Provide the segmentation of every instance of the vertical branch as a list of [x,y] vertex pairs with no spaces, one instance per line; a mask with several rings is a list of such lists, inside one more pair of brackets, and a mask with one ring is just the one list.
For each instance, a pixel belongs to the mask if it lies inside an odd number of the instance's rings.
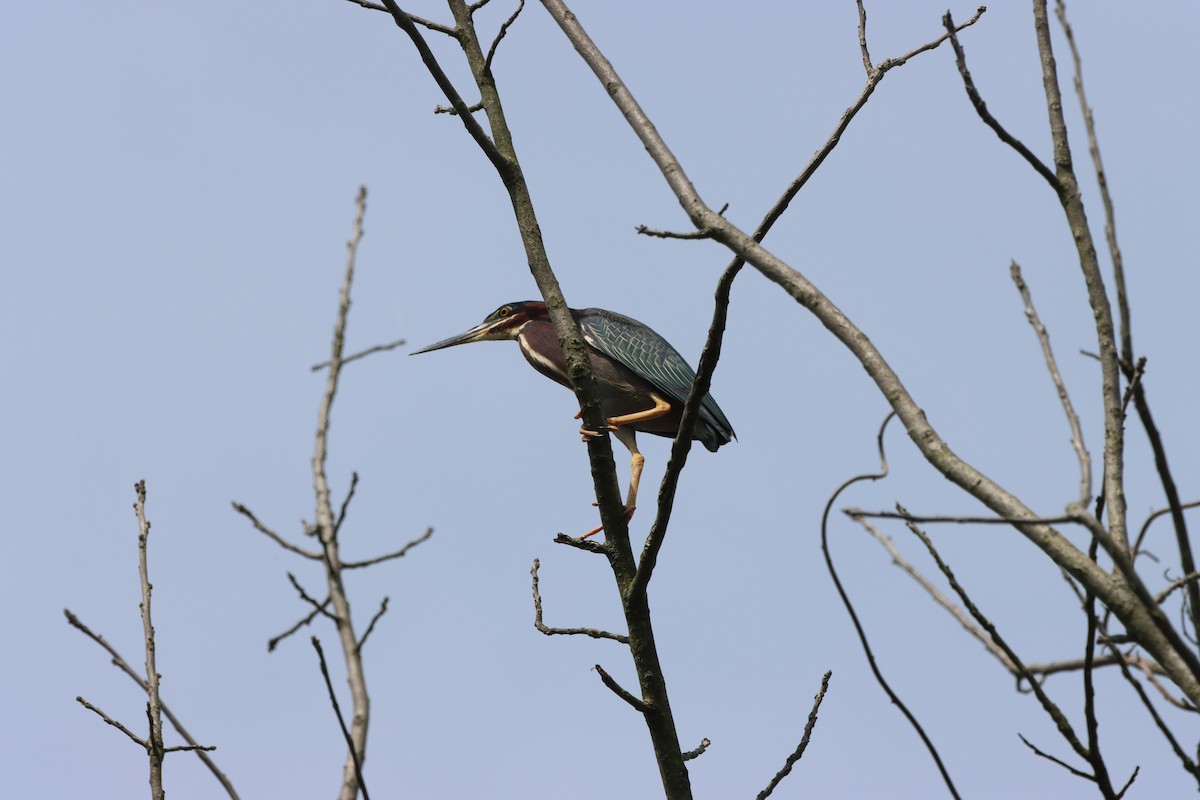
[[[448,0],[456,25],[456,36],[479,92],[491,131],[491,139],[482,129],[439,63],[410,16],[392,0],[382,1],[396,23],[411,39],[428,71],[445,94],[467,131],[495,168],[509,195],[531,273],[546,304],[567,361],[567,374],[580,405],[584,425],[593,430],[604,430],[606,425],[581,335],[570,313],[545,249],[529,189],[519,162],[496,84],[476,32],[472,16],[476,6],[468,6],[464,0]],[[612,556],[618,559],[620,571],[633,573],[633,558],[628,539],[628,527],[609,436],[590,438],[587,445],[599,511]]]
[[[1116,237],[1115,212],[1099,147],[1093,111],[1087,101],[1083,82],[1081,56],[1069,22],[1063,0],[1057,0],[1055,11],[1070,49],[1074,68],[1074,86],[1084,120],[1090,152],[1105,214],[1105,234],[1112,264],[1119,319],[1120,353],[1119,363],[1127,381],[1132,382],[1137,360],[1132,342],[1131,317],[1122,254]],[[1168,464],[1165,446],[1149,407],[1143,383],[1139,381],[1134,388],[1134,404],[1154,454],[1156,466],[1172,516],[1182,572],[1187,575],[1197,570],[1180,497]],[[1186,587],[1193,631],[1200,635],[1200,586],[1193,582]]]
[[346,741],[355,770],[355,775],[364,800],[369,800],[369,794],[362,775],[361,760],[358,755],[355,744],[349,730],[347,729],[328,670],[327,663],[319,639],[315,636],[311,636],[311,642],[318,655],[320,668],[330,701],[340,728]]
[[1057,190],[1075,243],[1095,321],[1101,367],[1103,405],[1105,417],[1104,475],[1103,490],[1108,509],[1110,534],[1118,547],[1128,548],[1124,486],[1124,425],[1117,349],[1112,310],[1099,265],[1096,250],[1074,170],[1049,28],[1046,0],[1033,0],[1034,24],[1043,77],[1043,84],[1052,139]]
[[152,587],[148,575],[147,547],[150,524],[145,514],[146,488],[144,480],[134,484],[137,498],[134,507],[139,529],[138,543],[139,551],[139,572],[142,600],[140,606],[146,652],[145,665],[146,669],[147,713],[149,724],[149,737],[146,743],[149,760],[149,780],[153,799],[160,800],[164,797],[162,782],[162,769],[164,753],[159,686],[159,676],[156,669],[155,640],[151,616],[151,599]]
[[[580,332],[569,312],[546,252],[528,186],[519,162],[489,63],[480,45],[472,17],[473,9],[463,0],[449,0],[459,42],[480,95],[492,136],[481,135],[464,103],[410,19],[393,0],[383,1],[398,26],[411,38],[428,70],[447,96],[478,146],[488,155],[509,195],[531,272],[546,304],[567,360],[567,374],[580,405],[584,426],[601,431],[606,425]],[[630,593],[636,570],[622,498],[617,482],[610,437],[592,437],[587,444],[594,486],[606,539],[602,548],[611,566],[627,622],[630,650],[640,682],[646,724],[652,741],[666,796],[672,800],[689,800],[692,796],[689,778],[669,702],[666,685],[656,647],[648,600],[644,592]]]
[[1015,260],[1011,262],[1010,273],[1023,301],[1027,318],[1033,328],[1041,346],[1046,364],[1066,415],[1071,432],[1071,440],[1080,465],[1080,489],[1079,500],[1080,504],[1086,506],[1091,498],[1091,459],[1083,439],[1082,428],[1058,368],[1049,340],[1049,336],[1034,307],[1029,289],[1022,276],[1019,264]]
[[361,186],[356,199],[356,214],[351,237],[347,244],[347,260],[331,346],[331,353],[324,394],[319,409],[312,466],[316,507],[315,512],[316,530],[323,552],[330,603],[345,661],[352,700],[351,747],[344,766],[340,800],[355,800],[359,791],[358,768],[355,756],[365,761],[370,706],[358,639],[354,630],[349,602],[344,586],[335,519],[326,470],[327,446],[331,412],[341,372],[344,342],[357,249],[363,235],[363,223],[366,207],[366,188]]

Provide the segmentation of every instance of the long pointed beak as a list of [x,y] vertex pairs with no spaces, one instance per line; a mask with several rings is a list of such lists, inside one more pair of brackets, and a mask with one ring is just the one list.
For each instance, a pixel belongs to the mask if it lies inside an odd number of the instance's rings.
[[425,353],[463,344],[482,341],[511,338],[507,335],[500,335],[492,334],[492,329],[496,327],[499,321],[486,321],[464,332],[435,343],[413,352],[409,355]]

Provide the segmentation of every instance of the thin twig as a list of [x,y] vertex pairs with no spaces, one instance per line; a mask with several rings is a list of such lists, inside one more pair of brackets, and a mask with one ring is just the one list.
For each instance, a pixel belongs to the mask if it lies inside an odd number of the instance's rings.
[[862,0],[857,0],[856,4],[858,13],[858,39],[864,68],[869,80],[874,70],[873,63],[869,51],[866,33],[867,23],[867,16],[865,6]]
[[952,797],[957,800],[960,796],[935,746],[915,716],[887,681],[877,662],[864,628],[834,565],[828,539],[829,517],[837,498],[847,489],[858,482],[880,480],[888,476],[889,470],[884,443],[884,435],[888,424],[896,414],[892,412],[885,417],[876,438],[880,467],[880,472],[857,475],[844,481],[831,495],[824,508],[821,520],[821,545],[826,567],[857,634],[870,668],[877,682],[892,702],[903,715],[925,746]]
[[622,687],[597,663],[593,668],[599,675],[604,684],[619,697],[640,713],[644,714],[647,712],[647,708],[643,701],[635,697]]
[[1003,142],[1011,147],[1019,154],[1049,183],[1056,193],[1062,193],[1062,186],[1057,176],[1021,141],[1009,133],[990,112],[974,83],[966,63],[964,51],[957,38],[957,29],[954,25],[950,12],[943,16],[943,23],[948,32],[950,42],[955,54],[956,63],[967,94],[978,115],[985,124],[992,129]]
[[428,71],[442,90],[476,143],[498,170],[503,174],[510,168],[508,161],[500,152],[495,143],[474,118],[466,103],[440,65],[423,37],[413,24],[411,17],[392,0],[384,0],[383,4],[392,15],[397,25],[409,36]]
[[[99,715],[106,723],[122,731],[137,744],[147,750],[151,749],[149,743],[134,734],[120,722],[112,718],[100,709],[80,696],[76,696],[76,700],[85,707]],[[187,752],[214,751],[218,748],[214,746],[188,745],[161,747],[163,753],[180,752]]]
[[[680,430],[672,445],[670,458],[661,483],[656,517],[643,549],[632,591],[636,593],[645,592],[667,531],[680,474],[685,466],[692,443],[691,436],[682,434],[693,429],[703,399],[709,391],[721,351],[726,323],[732,283],[747,261],[737,253],[723,272],[715,289],[713,317],[698,366],[696,376],[682,412]],[[939,46],[949,35],[943,35],[897,58],[887,59],[872,71],[868,70],[868,80],[858,98],[843,112],[831,134],[765,215],[751,237],[754,242],[762,242],[793,200],[837,145],[846,129],[890,70],[903,65],[913,57]],[[981,5],[972,19],[955,29],[960,31],[974,24],[987,9]],[[865,40],[865,10],[860,20],[860,39]],[[722,219],[728,203],[716,213]],[[676,161],[673,168],[682,170]],[[640,113],[631,97],[632,106]]]
[[387,611],[389,606],[390,598],[386,596],[382,599],[380,607],[369,623],[367,628],[358,643],[358,649],[361,650],[370,635],[373,631],[377,623]]
[[484,62],[484,68],[485,72],[490,72],[494,56],[501,41],[505,36],[509,28],[515,21],[525,7],[525,0],[519,0],[519,4],[516,10],[512,14],[501,26],[497,34],[490,47]]
[[[239,796],[229,780],[205,751],[215,750],[215,747],[207,747],[199,745],[161,698],[159,704],[163,714],[198,757],[210,770],[232,800],[239,800]],[[106,639],[93,631],[68,609],[64,609],[64,614],[69,624],[107,651],[111,657],[111,663],[136,682],[144,692],[147,687],[145,679],[135,671]]]
[[1060,766],[1075,775],[1089,781],[1095,781],[1093,776],[1076,768],[1065,762],[1041,750],[1025,738],[1021,733],[1017,735],[1026,746],[1037,755],[1050,761]]
[[712,238],[712,233],[707,231],[698,231],[678,232],[653,228],[645,225],[638,225],[635,229],[638,234],[655,238],[685,240],[703,240]]
[[357,471],[353,471],[349,488],[333,526],[333,536],[336,539],[347,514],[349,505],[354,496],[357,486],[359,478]]
[[696,749],[682,753],[682,757],[685,762],[697,758],[705,752],[711,744],[711,741],[707,738],[703,738]]
[[609,550],[606,542],[598,542],[588,539],[584,539],[577,537],[572,537],[562,533],[558,533],[553,540],[556,543],[565,545],[597,554],[607,555]]
[[309,604],[314,609],[314,613],[319,613],[335,623],[338,623],[338,617],[324,608],[332,599],[327,597],[325,601],[321,602],[316,601],[300,584],[293,573],[287,572],[287,578],[302,600]]
[[[1092,667],[1097,668],[1111,666],[1130,665],[1142,670],[1162,672],[1162,667],[1155,662],[1134,653],[1124,653],[1119,650],[1095,657]],[[1056,661],[1025,664],[1027,671],[1044,679],[1055,674],[1081,671],[1085,665],[1085,659],[1081,657]],[[1098,641],[1116,646],[1117,642],[1107,642],[1102,636]]]
[[[377,345],[346,357],[342,359],[342,365],[361,359],[378,352],[388,351],[406,345],[406,340],[400,339],[389,343],[381,345]],[[317,372],[330,366],[329,360],[312,365],[310,369],[313,372]]]
[[342,569],[356,569],[366,567],[405,556],[409,550],[426,541],[433,535],[434,530],[430,526],[421,535],[410,541],[396,551],[366,560],[353,562],[341,562]]
[[280,642],[296,633],[302,628],[310,624],[315,619],[318,614],[323,614],[330,601],[328,596],[318,607],[313,609],[304,617],[287,630],[275,637],[271,638],[268,642],[268,652],[273,652]]
[[[1099,726],[1095,707],[1094,666],[1097,628],[1101,624],[1096,614],[1096,598],[1094,593],[1088,589],[1085,596],[1084,610],[1087,620],[1083,677],[1085,725],[1088,739],[1086,754],[1088,760],[1092,767],[1095,782],[1106,800],[1117,800],[1117,796],[1111,784],[1107,766],[1100,751],[1099,736]],[[1095,563],[1100,544],[1094,539],[1089,546],[1088,555]]]
[[594,628],[578,627],[569,628],[553,627],[546,626],[543,621],[543,614],[542,601],[539,590],[539,576],[540,560],[535,558],[531,569],[532,585],[532,593],[535,609],[534,627],[545,635],[584,635],[598,639],[609,639],[628,645],[630,640],[628,636]]
[[152,797],[161,800],[165,796],[162,784],[163,742],[159,685],[160,677],[157,672],[155,638],[151,610],[152,585],[149,580],[148,565],[148,538],[151,526],[145,514],[146,486],[144,480],[135,483],[136,500],[134,508],[139,530],[138,540],[139,572],[142,599],[140,605],[145,651],[145,664],[147,684],[147,714],[149,726],[149,736],[145,744],[149,758],[149,779]]
[[1019,264],[1013,259],[1010,270],[1012,279],[1023,301],[1026,315],[1039,341],[1047,367],[1065,413],[1071,433],[1071,440],[1080,465],[1080,487],[1079,502],[1085,506],[1091,498],[1092,477],[1091,472],[1091,458],[1084,442],[1081,424],[1072,404],[1052,350],[1047,330],[1036,312],[1029,289],[1023,278]]
[[[434,107],[434,114],[447,114],[455,117],[459,113],[457,109],[451,106],[446,106],[439,104]],[[483,109],[483,102],[478,102],[467,107],[468,112],[473,113]]]
[[[456,28],[431,21],[418,16],[409,14],[408,16],[411,21],[428,29],[437,32],[442,33],[453,38],[458,38],[458,32]],[[374,3],[369,0],[346,0],[367,9],[388,13],[388,9],[383,5]]]
[[290,543],[272,530],[264,525],[250,510],[240,503],[233,502],[232,506],[235,511],[248,518],[256,529],[274,541],[283,548],[300,556],[313,560],[322,560],[323,557],[321,553],[309,550]]
[[[1059,732],[1077,754],[1084,760],[1088,760],[1087,750],[1078,738],[1066,717],[1054,702],[1048,696],[1014,651],[1000,635],[992,622],[980,611],[967,594],[928,536],[912,520],[905,522],[910,531],[921,540],[950,585],[977,623],[986,630],[990,638],[1002,649],[1026,681],[1044,709],[1054,722]],[[906,510],[898,504],[897,509],[902,514],[907,514]]]
[[1015,667],[1001,648],[996,645],[982,628],[975,624],[967,613],[953,602],[943,593],[922,573],[903,556],[892,539],[881,531],[866,518],[857,517],[856,520],[887,550],[895,565],[905,572],[924,589],[937,604],[941,606],[956,619],[969,634],[976,639],[1010,672],[1016,672]]
[[[1150,527],[1154,521],[1165,515],[1172,514],[1174,509],[1170,507],[1166,507],[1155,511],[1149,515],[1139,532],[1133,548],[1133,552],[1135,556],[1141,552],[1142,545]],[[1187,510],[1200,507],[1200,500],[1197,500],[1179,504],[1179,510]]]
[[147,742],[139,737],[118,721],[111,717],[103,711],[86,700],[81,696],[77,696],[76,700],[82,705],[100,716],[104,722],[126,734],[129,738],[141,747],[149,752],[150,748]]
[[1200,572],[1194,572],[1175,580],[1165,588],[1156,594],[1154,598],[1157,604],[1161,604],[1176,590],[1182,587],[1196,582],[1200,577]]
[[345,723],[331,680],[322,647],[317,636],[312,636],[311,641],[318,655],[320,668],[335,715],[352,757],[359,790],[361,791],[364,800],[369,800],[369,794],[362,775],[362,763],[353,738]]
[[758,794],[756,800],[765,800],[785,777],[790,773],[796,762],[800,760],[808,744],[817,720],[817,713],[826,693],[832,672],[827,670],[822,679],[820,689],[814,698],[814,702],[806,723],[801,741],[795,751],[787,758],[783,767],[773,778],[766,788]]
[[868,511],[856,508],[843,509],[844,514],[854,519],[870,518],[889,519],[896,519],[924,524],[933,523],[1014,525],[1023,524],[1049,524],[1079,523],[1078,516],[1068,515],[1049,517],[1011,518],[976,516],[934,515],[909,515],[892,511]]

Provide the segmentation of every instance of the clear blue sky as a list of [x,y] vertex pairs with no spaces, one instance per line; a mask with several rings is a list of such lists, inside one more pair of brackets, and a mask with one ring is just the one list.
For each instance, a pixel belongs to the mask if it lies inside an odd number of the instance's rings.
[[[620,628],[619,608],[604,561],[551,541],[595,525],[590,479],[570,394],[535,374],[510,344],[479,345],[410,359],[403,353],[471,326],[502,302],[536,296],[501,184],[455,119],[430,113],[442,99],[403,35],[384,15],[343,2],[11,4],[0,27],[0,257],[3,263],[3,486],[9,545],[0,576],[7,617],[0,763],[12,798],[131,797],[145,792],[145,756],[73,701],[78,693],[133,726],[144,720],[139,691],[61,617],[66,606],[140,664],[133,481],[148,480],[155,611],[164,696],[247,798],[333,796],[344,753],[309,644],[300,636],[268,655],[264,642],[306,612],[284,578],[289,569],[316,592],[321,578],[251,529],[228,505],[236,499],[290,537],[313,512],[309,460],[321,381],[307,367],[325,358],[358,185],[371,190],[348,341],[352,350],[405,336],[411,346],[348,367],[334,413],[330,475],[339,496],[356,469],[362,480],[343,535],[350,558],[388,551],[433,525],[435,537],[403,560],[350,577],[360,627],[387,594],[392,608],[366,648],[373,712],[366,782],[378,797],[656,797],[661,790],[643,722],[589,671],[598,662],[629,688],[637,684],[620,645],[535,632],[527,571],[538,556],[548,623]],[[713,389],[740,438],[717,454],[694,451],[650,596],[681,739],[714,744],[690,769],[697,798],[753,797],[795,747],[823,671],[834,673],[811,748],[778,797],[939,797],[941,784],[914,735],[875,685],[819,558],[819,511],[837,483],[876,466],[873,438],[886,406],[857,363],[776,286],[748,270],[735,284],[726,349]],[[1046,186],[972,114],[946,48],[892,72],[767,243],[826,292],[874,339],[952,447],[1041,512],[1055,514],[1076,494],[1077,470],[1066,424],[1007,270],[1020,260],[1096,454],[1103,445],[1091,318],[1060,207]],[[828,134],[863,84],[853,2],[579,3],[574,9],[636,94],[709,203],[750,228]],[[639,143],[539,4],[531,2],[496,56],[495,70],[557,273],[571,305],[609,307],[650,323],[695,362],[709,321],[713,286],[728,257],[716,244],[639,238],[636,224],[683,229],[687,222]],[[1194,3],[1096,3],[1071,8],[1116,204],[1146,384],[1185,498],[1200,496],[1197,414],[1196,107],[1191,62],[1199,18]],[[1059,756],[1068,752],[1034,702],[855,526],[835,520],[834,552],[890,677],[929,730],[967,797],[1093,797],[1090,786],[1024,750],[1018,732]],[[1023,656],[1037,662],[1080,655],[1086,629],[1058,572],[1011,529],[934,530],[955,570]],[[1045,159],[1050,151],[1028,3],[998,3],[962,40],[991,109]],[[1184,796],[1196,791],[1115,675],[1102,676],[1101,736],[1115,775],[1143,768],[1131,797]],[[888,436],[893,478],[850,493],[843,505],[966,513],[982,511],[924,464],[898,429]],[[945,3],[869,3],[872,56],[893,57],[939,34]],[[1129,504],[1134,524],[1163,503],[1138,424],[1130,423]],[[167,760],[167,792],[176,800],[219,796],[195,758],[175,754]],[[644,501],[653,499],[669,445],[645,436]],[[1074,678],[1052,679],[1049,689],[1077,721],[1082,697]],[[439,55],[470,97],[455,50],[434,36]],[[494,31],[513,5],[495,0],[481,18]],[[897,525],[888,531],[922,567],[916,542]],[[1088,177],[1086,201],[1099,235],[1101,211]],[[1186,743],[1197,740],[1195,719],[1174,719]],[[1150,547],[1171,564],[1165,526]],[[447,20],[440,4],[423,3],[412,12]],[[1083,132],[1070,94],[1070,131]]]

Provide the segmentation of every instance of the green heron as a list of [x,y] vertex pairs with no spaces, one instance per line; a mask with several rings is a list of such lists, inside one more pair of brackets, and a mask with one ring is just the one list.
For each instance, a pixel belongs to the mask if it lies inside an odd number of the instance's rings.
[[[631,472],[625,514],[633,516],[644,459],[636,445],[636,431],[674,438],[679,430],[683,406],[694,382],[695,372],[670,343],[646,325],[620,314],[597,308],[570,310],[582,334],[599,392],[599,398],[609,431],[631,452]],[[473,342],[496,340],[516,340],[527,361],[540,373],[570,389],[564,354],[544,302],[528,301],[504,304],[488,316],[482,323],[460,334],[415,351],[413,355]],[[732,426],[711,395],[704,396],[692,437],[714,452],[734,437]],[[601,434],[581,427],[584,440]],[[583,535],[589,536],[600,531],[602,526]]]

